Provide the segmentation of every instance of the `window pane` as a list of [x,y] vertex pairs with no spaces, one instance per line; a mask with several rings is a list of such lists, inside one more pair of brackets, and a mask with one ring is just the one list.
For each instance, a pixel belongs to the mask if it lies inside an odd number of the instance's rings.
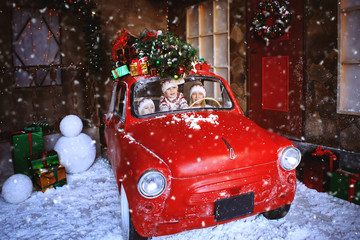
[[47,70],[37,70],[37,77],[38,85],[41,86],[48,86],[59,85],[62,83],[60,82],[61,76],[61,70],[59,69],[51,69]]
[[199,24],[198,7],[194,6],[191,6],[193,7],[188,8],[187,12],[188,16],[188,32],[189,36],[197,36],[199,33]]
[[215,1],[215,12],[214,10],[215,15],[214,18],[216,19],[215,24],[215,32],[227,31],[227,18],[228,20],[227,11],[227,0],[222,0],[218,1]]
[[199,49],[199,39],[198,38],[194,38],[192,39],[188,39],[188,43],[189,43],[194,47],[197,49]]
[[13,62],[14,66],[24,68],[14,72],[15,85],[18,87],[29,87],[55,85],[61,84],[61,70],[51,67],[52,64],[57,65],[61,64],[60,51],[60,26],[58,13],[53,9],[45,9],[43,12],[36,9],[19,8],[13,9],[13,20],[12,24],[13,34]]
[[352,12],[344,13],[343,16],[343,23],[342,50],[342,60],[360,60],[360,30],[359,26],[360,20],[360,11],[354,11]]
[[14,73],[15,85],[17,87],[25,87],[36,86],[36,84],[34,80],[34,76],[27,71],[23,70],[19,70]]
[[201,27],[200,34],[211,34],[213,31],[213,5],[212,1],[209,1],[205,3],[201,5],[200,4],[200,9]]
[[343,0],[342,3],[342,8],[347,8],[351,7],[360,6],[360,1],[358,0]]
[[203,57],[206,61],[210,62],[211,65],[213,65],[213,37],[211,36],[207,37],[201,37],[200,40],[200,50],[199,54],[202,59]]
[[340,89],[340,110],[345,111],[356,112],[360,112],[360,66],[358,65],[343,65],[343,72],[341,84]]
[[32,12],[26,9],[15,9],[14,14],[13,39],[15,39],[14,44],[14,50],[17,54],[14,60],[14,66],[21,66],[24,64],[27,66],[41,65],[58,64],[60,63],[60,58],[58,53],[59,49],[58,41],[60,30],[58,17],[52,10],[48,10],[42,15],[37,11]]
[[215,35],[215,66],[227,66],[228,64],[227,54],[228,52],[228,41],[227,34],[222,34],[220,35]]
[[120,120],[124,120],[125,118],[125,101],[126,93],[125,95],[126,90],[125,87],[121,86],[118,86],[117,99],[115,106],[115,113],[119,118]]
[[228,69],[226,68],[215,68],[215,73],[222,77],[223,78],[228,82]]

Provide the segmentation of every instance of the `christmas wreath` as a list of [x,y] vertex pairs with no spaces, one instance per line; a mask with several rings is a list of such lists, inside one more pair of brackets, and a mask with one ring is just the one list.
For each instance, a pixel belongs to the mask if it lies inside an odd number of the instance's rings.
[[[289,9],[289,2],[282,0],[263,0],[259,4],[252,22],[253,30],[255,34],[265,40],[275,39],[280,37],[284,35],[288,31],[291,18],[291,13]],[[274,19],[274,24],[270,26],[266,26],[266,20],[270,17]]]

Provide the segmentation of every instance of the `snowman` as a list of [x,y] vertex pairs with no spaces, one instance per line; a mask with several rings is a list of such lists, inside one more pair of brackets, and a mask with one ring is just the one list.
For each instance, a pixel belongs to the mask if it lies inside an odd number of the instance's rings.
[[61,120],[60,125],[60,130],[63,136],[59,138],[54,147],[54,150],[58,153],[59,159],[60,164],[64,166],[67,173],[77,173],[82,172],[88,169],[93,163],[95,159],[96,155],[96,151],[95,142],[89,136],[84,133],[81,133],[83,126],[81,119],[75,115],[68,115]]

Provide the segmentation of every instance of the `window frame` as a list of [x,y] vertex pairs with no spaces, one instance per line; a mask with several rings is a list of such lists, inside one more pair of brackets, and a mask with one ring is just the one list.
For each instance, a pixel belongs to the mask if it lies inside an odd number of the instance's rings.
[[[225,107],[226,106],[218,107],[190,108],[166,111],[157,111],[151,114],[143,115],[138,114],[136,110],[137,106],[137,102],[135,99],[142,97],[148,97],[154,100],[153,96],[138,96],[136,95],[138,84],[147,83],[154,83],[160,86],[160,82],[168,79],[164,79],[157,77],[148,78],[144,79],[144,82],[140,80],[132,84],[130,88],[130,97],[129,101],[130,105],[130,111],[133,118],[139,119],[143,119],[150,118],[156,116],[162,116],[180,113],[190,113],[212,111],[231,111],[235,109],[235,105],[230,93],[224,83],[220,78],[213,76],[201,75],[187,75],[184,79],[184,84],[192,83],[200,82],[204,83],[205,81],[209,83],[211,82],[215,84],[218,88],[214,87],[214,91],[219,91],[219,96],[213,98],[220,98],[221,96],[223,103],[225,100],[230,103],[231,106]],[[184,90],[183,93],[186,99],[189,97],[187,95]],[[160,99],[161,94],[157,96]],[[184,85],[183,86],[180,88],[184,88]],[[189,89],[187,87],[187,92]]]
[[[343,7],[344,3],[344,0],[341,0],[338,6],[338,47],[339,51],[338,60],[338,67],[337,72],[338,70],[337,83],[337,114],[355,115],[360,116],[360,106],[358,109],[351,111],[352,110],[347,110],[345,105],[350,98],[346,98],[346,94],[344,91],[344,85],[346,84],[346,80],[344,77],[345,74],[344,71],[345,66],[360,65],[360,56],[358,60],[343,60],[345,52],[343,46],[343,38],[347,37],[343,34],[344,23],[345,25],[343,18],[345,13],[357,11],[360,13],[360,6],[351,7]],[[357,50],[360,52],[360,49]],[[360,22],[359,25],[360,28]],[[359,89],[360,91],[360,86]],[[359,101],[360,103],[360,98]]]
[[[203,59],[206,61],[211,61],[211,70],[225,79],[230,84],[230,36],[229,38],[230,30],[230,7],[229,0],[225,0],[227,8],[226,11],[226,18],[227,24],[226,30],[222,31],[215,31],[216,27],[216,16],[215,12],[216,4],[217,0],[211,0],[196,4],[191,6],[186,9],[186,39],[190,44],[192,40],[197,39],[198,43],[199,57],[202,58],[202,47],[200,39],[206,37],[212,37],[212,46],[213,54],[212,59]],[[201,32],[202,28],[201,13],[201,6],[210,2],[212,3],[212,32],[203,34]],[[227,64],[222,65],[218,65],[216,60],[217,55],[216,54],[217,49],[216,44],[216,37],[222,35],[226,35],[227,40],[226,57]],[[198,13],[198,17],[197,21],[198,23],[198,35],[190,35],[190,27],[191,21],[189,12],[191,8],[197,8]],[[227,76],[223,76],[219,70],[225,70]]]
[[[126,114],[127,93],[127,87],[121,84],[118,84],[116,88],[115,97],[114,111],[114,115],[122,122],[125,122]],[[120,108],[121,102],[123,102],[121,111],[120,112]],[[123,95],[123,96],[121,95],[122,93]],[[123,92],[121,91],[124,90]]]
[[[20,89],[33,88],[42,87],[61,86],[63,83],[63,78],[61,70],[63,66],[62,63],[62,51],[61,46],[62,38],[61,15],[58,9],[51,8],[50,11],[54,11],[57,17],[58,27],[58,37],[55,36],[54,30],[51,26],[46,20],[42,13],[40,13],[40,18],[36,19],[43,19],[46,26],[48,30],[52,35],[55,41],[58,46],[58,52],[55,56],[53,60],[58,59],[58,63],[51,62],[48,64],[38,64],[32,65],[24,63],[14,48],[12,48],[12,64],[13,68],[9,72],[14,84],[15,84],[15,88]],[[28,76],[31,76],[35,79],[33,80],[28,79],[23,86],[18,86],[16,79],[17,72],[21,74],[22,71],[26,72]],[[12,11],[12,20],[11,24],[12,37],[12,43],[18,42],[21,35],[31,19],[29,19],[19,32],[17,37],[15,40],[13,25],[15,24],[14,13]],[[18,6],[19,10],[23,10],[28,11],[31,16],[33,11],[39,11],[40,7]],[[56,74],[55,78],[56,80],[54,85],[52,80],[49,83],[45,84],[47,78],[53,74]],[[44,77],[38,76],[38,71],[44,71]],[[18,58],[21,64],[19,65],[15,65],[15,58]],[[13,11],[17,10],[14,7]]]

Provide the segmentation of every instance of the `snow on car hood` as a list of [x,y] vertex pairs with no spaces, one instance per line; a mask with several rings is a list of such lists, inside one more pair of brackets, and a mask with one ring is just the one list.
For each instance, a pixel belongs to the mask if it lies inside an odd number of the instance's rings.
[[257,165],[270,162],[277,160],[277,150],[274,143],[266,131],[258,126],[241,114],[230,112],[208,112],[186,113],[168,115],[145,120],[127,128],[127,134],[137,142],[145,147],[166,162],[175,178],[182,178],[202,175],[225,171]]

